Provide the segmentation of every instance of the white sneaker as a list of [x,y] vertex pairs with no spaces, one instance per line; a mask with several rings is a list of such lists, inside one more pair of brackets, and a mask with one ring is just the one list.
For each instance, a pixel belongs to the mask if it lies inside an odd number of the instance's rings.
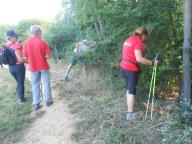
[[127,113],[126,116],[126,120],[129,121],[134,121],[135,119],[135,114],[133,113]]
[[66,82],[70,79],[69,78],[68,76],[65,76],[64,79]]

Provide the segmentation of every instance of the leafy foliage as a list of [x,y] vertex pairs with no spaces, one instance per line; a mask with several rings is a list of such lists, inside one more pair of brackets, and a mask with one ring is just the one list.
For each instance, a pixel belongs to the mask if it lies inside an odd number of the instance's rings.
[[[163,122],[171,121],[168,126],[154,128],[152,124],[148,126],[149,130],[147,135],[139,130],[147,128],[141,120],[136,127],[129,128],[126,122],[121,118],[125,109],[123,94],[122,94],[124,87],[119,68],[119,64],[121,57],[121,52],[123,43],[126,38],[132,35],[133,31],[140,26],[145,26],[150,30],[151,34],[149,38],[146,42],[149,48],[145,54],[147,58],[152,59],[158,51],[163,54],[163,60],[158,69],[157,82],[157,88],[159,95],[168,96],[179,92],[183,72],[182,67],[182,56],[183,30],[183,1],[179,0],[62,0],[62,5],[63,9],[56,17],[55,24],[37,20],[21,21],[18,26],[0,26],[0,30],[1,34],[5,32],[8,28],[14,27],[21,35],[21,41],[25,40],[28,35],[27,31],[32,24],[39,24],[43,26],[44,30],[44,37],[48,42],[53,51],[55,59],[66,59],[70,54],[75,45],[75,43],[83,39],[89,39],[97,42],[96,51],[86,56],[89,65],[93,67],[102,74],[107,82],[108,88],[110,88],[110,94],[100,97],[99,96],[92,98],[91,94],[96,94],[102,90],[101,86],[104,86],[103,91],[106,91],[106,85],[97,85],[93,88],[83,90],[84,86],[81,90],[80,96],[76,94],[72,97],[73,92],[75,88],[82,85],[82,82],[70,87],[69,90],[65,89],[63,93],[71,102],[70,107],[72,108],[72,112],[80,114],[83,118],[78,124],[82,127],[77,127],[78,131],[74,134],[77,141],[81,141],[81,143],[88,143],[96,139],[98,143],[139,143],[141,138],[145,138],[145,142],[147,141],[159,143],[167,143],[171,142],[178,143],[190,142],[191,138],[191,127],[190,123],[191,119],[191,112],[175,114],[166,116]],[[147,92],[151,75],[152,69],[142,65],[142,73],[140,76],[137,101],[142,102]],[[4,35],[0,35],[0,40],[2,43]],[[88,86],[92,86],[93,81],[89,81]],[[157,133],[156,137],[152,137],[154,133]],[[87,134],[88,138],[83,139]],[[95,79],[95,83],[100,83]],[[180,133],[185,134],[183,137]],[[87,95],[83,96],[85,92]]]
[[[182,70],[181,65],[182,59],[181,58],[183,36],[182,17],[182,1],[176,0],[158,0],[160,1],[152,0],[131,0],[127,1],[105,0],[62,0],[63,4],[64,13],[61,12],[57,17],[57,22],[51,29],[47,38],[50,44],[56,51],[57,57],[65,57],[73,48],[76,42],[82,39],[92,39],[97,41],[97,48],[95,52],[87,57],[89,64],[98,68],[98,66],[101,71],[109,73],[110,81],[108,82],[114,84],[113,80],[118,79],[120,75],[119,66],[119,62],[121,58],[121,50],[123,42],[126,38],[130,36],[135,29],[140,26],[146,26],[151,31],[151,35],[147,42],[150,50],[147,52],[146,57],[152,59],[157,52],[161,52],[164,56],[163,62],[159,70],[158,76],[161,80],[159,80],[159,89],[170,92],[177,91],[180,84]],[[143,73],[141,77],[140,85],[145,85],[146,81],[149,81],[151,71],[145,66],[143,68]],[[145,89],[141,90],[145,92]]]

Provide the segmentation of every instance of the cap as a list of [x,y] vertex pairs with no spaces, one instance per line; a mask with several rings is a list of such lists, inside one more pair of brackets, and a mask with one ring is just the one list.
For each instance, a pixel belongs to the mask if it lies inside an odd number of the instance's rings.
[[10,30],[6,32],[6,37],[15,37],[13,36],[17,37],[20,35],[14,30]]

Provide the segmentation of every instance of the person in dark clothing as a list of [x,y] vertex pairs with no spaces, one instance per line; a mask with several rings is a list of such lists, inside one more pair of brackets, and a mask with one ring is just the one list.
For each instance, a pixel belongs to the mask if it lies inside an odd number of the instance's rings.
[[22,52],[22,46],[19,44],[18,39],[18,34],[13,30],[11,30],[6,33],[6,37],[7,43],[5,45],[14,51],[17,59],[16,64],[12,65],[9,65],[9,70],[12,75],[16,81],[17,83],[17,89],[16,87],[18,98],[18,102],[19,104],[23,104],[26,100],[24,96],[25,88],[24,84],[25,78],[25,74],[26,70],[25,67],[24,62],[27,62],[23,59]]

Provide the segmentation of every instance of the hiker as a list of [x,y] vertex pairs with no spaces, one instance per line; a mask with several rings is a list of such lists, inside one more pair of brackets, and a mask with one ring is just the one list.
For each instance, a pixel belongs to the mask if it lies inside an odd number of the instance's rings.
[[140,70],[138,66],[138,64],[142,64],[150,66],[157,65],[158,65],[158,60],[149,60],[143,57],[143,46],[144,46],[143,42],[145,41],[149,34],[149,31],[144,27],[139,27],[133,34],[133,35],[125,40],[122,51],[122,59],[120,63],[120,67],[122,71],[127,87],[127,104],[128,110],[126,115],[126,119],[128,120],[132,120],[135,118],[134,109],[135,99],[136,89],[138,81],[138,78]]
[[79,61],[80,65],[84,65],[86,64],[84,56],[89,52],[93,50],[92,47],[93,49],[96,45],[96,42],[91,42],[85,39],[85,40],[82,41],[76,44],[75,49],[73,51],[72,58],[71,56],[71,61],[67,68],[66,74],[65,75],[64,80],[67,81],[69,80],[69,74],[73,66],[75,66]]
[[23,104],[26,100],[25,95],[24,97],[25,88],[24,83],[25,79],[25,75],[26,69],[24,63],[25,62],[27,62],[23,59],[22,52],[22,46],[18,41],[18,33],[17,33],[13,30],[9,30],[8,32],[7,30],[6,36],[7,44],[6,42],[5,47],[9,48],[12,53],[13,51],[13,57],[16,57],[16,60],[14,64],[8,64],[9,66],[9,70],[12,76],[13,76],[17,83],[16,91],[18,98],[18,102],[19,104]]
[[35,110],[41,109],[40,108],[40,87],[42,81],[42,91],[46,104],[47,107],[51,106],[53,102],[52,100],[52,96],[50,84],[50,76],[49,65],[47,60],[50,58],[51,58],[51,51],[48,45],[45,41],[41,39],[42,30],[40,26],[36,25],[34,25],[30,27],[30,31],[31,35],[24,43],[23,48],[23,55],[28,62],[29,66],[29,69],[31,73],[31,78],[32,90],[33,100],[32,104]]

